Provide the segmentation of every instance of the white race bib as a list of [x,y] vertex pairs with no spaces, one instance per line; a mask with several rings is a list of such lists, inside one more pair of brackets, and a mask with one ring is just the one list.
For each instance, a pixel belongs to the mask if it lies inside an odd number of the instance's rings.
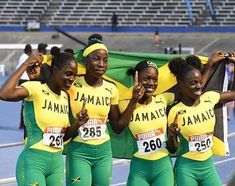
[[156,129],[156,130],[144,133],[138,134],[137,133],[136,137],[138,148],[138,152],[141,154],[146,154],[153,153],[160,150],[161,149],[166,147],[166,141],[163,128],[159,128],[161,129]]
[[63,144],[64,130],[63,128],[55,127],[48,127],[43,135],[43,145],[59,148],[63,148]]
[[213,145],[212,136],[213,138],[213,133],[208,133],[206,134],[190,136],[188,142],[189,140],[189,149],[190,151],[199,152],[204,152],[210,149]]
[[106,126],[105,119],[101,118],[102,119],[92,118],[94,119],[89,119],[88,122],[79,128],[79,135],[81,139],[86,140],[100,139],[105,138],[106,128],[107,128]]

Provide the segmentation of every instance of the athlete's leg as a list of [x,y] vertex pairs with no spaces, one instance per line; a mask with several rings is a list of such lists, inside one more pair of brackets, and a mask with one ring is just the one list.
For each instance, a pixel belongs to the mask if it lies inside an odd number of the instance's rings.
[[190,160],[185,159],[187,158],[178,157],[175,163],[174,170],[175,177],[175,181],[177,186],[198,186],[197,178],[195,174],[194,173],[193,168],[190,163]]
[[210,158],[204,162],[203,163],[203,170],[200,171],[201,174],[199,174],[201,179],[199,179],[199,186],[206,186],[210,185],[217,186],[222,186],[222,183],[219,176],[217,172],[212,158]]
[[171,160],[169,156],[167,156],[155,161],[155,167],[153,172],[156,174],[154,178],[151,182],[151,186],[157,186],[161,185],[168,186],[174,186],[174,179],[173,168]]
[[145,171],[148,170],[148,172],[152,172],[152,167],[148,165],[147,166],[148,162],[149,161],[141,159],[133,157],[130,164],[130,170],[127,182],[127,186],[137,186],[139,185],[144,186],[148,186],[150,185],[148,177],[151,176]]
[[85,159],[86,158],[78,157],[70,154],[66,156],[66,185],[69,186],[90,186],[91,184],[91,166],[90,162]]
[[127,184],[127,186],[141,186],[139,185],[144,186],[150,186],[150,185],[146,180],[145,178],[138,174],[135,174],[131,173],[133,174],[129,174]]
[[20,155],[17,162],[16,171],[16,177],[18,186],[35,185],[40,186],[46,186],[45,177],[43,170],[44,167],[42,165],[43,163],[38,156],[35,156],[35,154],[30,152],[28,149],[25,149]]
[[96,161],[98,162],[92,168],[92,185],[95,186],[109,186],[110,184],[112,172],[112,158],[111,154],[107,154],[100,158],[101,159]]
[[52,161],[51,163],[50,172],[48,176],[46,178],[46,185],[49,186],[63,186],[64,184],[64,161],[62,156],[56,155],[52,155],[54,156]]

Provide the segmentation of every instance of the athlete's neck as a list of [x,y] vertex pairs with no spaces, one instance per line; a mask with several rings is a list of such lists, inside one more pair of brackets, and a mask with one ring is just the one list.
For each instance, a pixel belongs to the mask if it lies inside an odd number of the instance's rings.
[[98,78],[92,77],[87,74],[85,74],[84,77],[85,80],[88,85],[94,87],[100,87],[102,85],[103,81],[102,77]]
[[183,97],[182,95],[181,100],[181,101],[184,105],[189,106],[197,106],[200,102],[200,97],[196,98],[196,99],[188,97]]
[[149,104],[152,100],[152,96],[148,96],[147,98],[147,96],[143,96],[138,102],[140,104],[145,104],[145,105]]
[[55,82],[56,81],[51,80],[53,79],[51,77],[46,83],[48,87],[49,87],[51,91],[58,95],[62,94],[61,93],[61,88],[59,86],[55,85],[54,81]]

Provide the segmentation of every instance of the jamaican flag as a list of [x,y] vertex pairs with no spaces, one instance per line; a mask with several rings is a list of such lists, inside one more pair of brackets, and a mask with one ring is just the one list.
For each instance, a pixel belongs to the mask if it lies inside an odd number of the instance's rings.
[[[176,81],[175,77],[171,74],[168,68],[168,64],[169,60],[175,57],[179,56],[184,58],[186,55],[179,55],[165,54],[126,52],[109,51],[109,64],[107,72],[105,74],[105,78],[110,80],[114,82],[118,87],[120,100],[127,99],[131,98],[132,93],[133,79],[129,76],[125,75],[128,68],[133,67],[140,61],[144,59],[147,59],[157,64],[159,70],[158,87],[155,94],[161,93],[167,91],[173,91],[177,90],[176,85]],[[218,105],[215,109],[217,122],[216,124],[214,138],[214,144],[213,149],[214,155],[218,155],[222,156],[230,154],[229,153],[227,141],[227,120],[225,116],[226,114],[226,110],[224,105]],[[111,137],[111,141],[113,154],[113,157],[120,158],[132,158],[132,138],[128,129],[126,129],[120,134],[115,134],[109,125],[109,133]],[[225,68],[225,63],[219,63],[219,65],[216,65],[212,70],[205,88],[205,90],[217,90],[221,91],[226,89],[226,86],[224,86]],[[85,70],[82,61],[82,51],[80,50],[75,52],[75,56],[79,63],[78,70],[79,74],[84,74]],[[199,56],[203,64],[207,63],[207,57]]]

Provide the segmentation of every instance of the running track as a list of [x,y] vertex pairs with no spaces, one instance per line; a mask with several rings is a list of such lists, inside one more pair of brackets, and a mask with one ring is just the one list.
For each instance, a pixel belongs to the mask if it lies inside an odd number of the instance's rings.
[[[15,179],[15,167],[17,158],[23,147],[22,145],[9,147],[1,147],[5,144],[14,144],[21,143],[23,138],[23,131],[18,129],[20,113],[20,108],[21,102],[6,102],[0,101],[0,161],[0,185],[12,186],[16,186]],[[233,112],[230,112],[231,118],[228,124],[229,136],[228,140],[230,148],[230,156],[226,157],[216,157],[214,158],[217,169],[224,185],[226,184],[234,171],[235,163],[235,118]],[[113,173],[111,186],[121,186],[125,185],[128,174],[129,166],[129,162],[121,160],[114,159],[113,164]],[[0,77],[0,86],[5,79],[6,78]]]

